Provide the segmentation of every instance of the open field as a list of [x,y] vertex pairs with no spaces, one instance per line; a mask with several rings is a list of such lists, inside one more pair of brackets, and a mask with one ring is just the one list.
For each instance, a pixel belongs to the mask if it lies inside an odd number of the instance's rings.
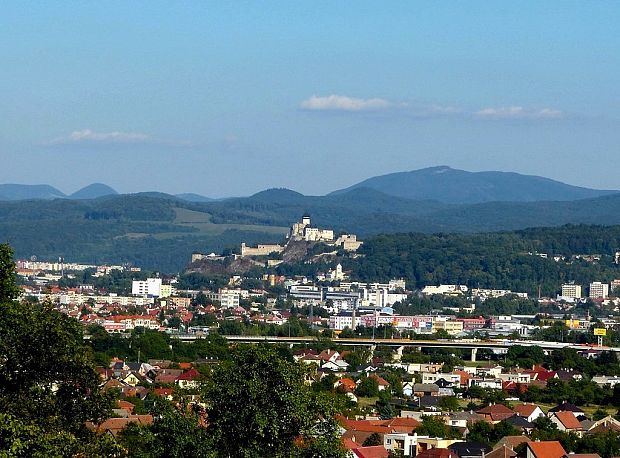
[[174,208],[176,215],[174,223],[182,226],[195,228],[199,230],[200,235],[217,235],[222,233],[227,230],[252,231],[271,234],[282,234],[283,236],[289,231],[287,227],[261,225],[239,224],[216,224],[211,221],[211,215],[207,213],[191,210],[184,208]]

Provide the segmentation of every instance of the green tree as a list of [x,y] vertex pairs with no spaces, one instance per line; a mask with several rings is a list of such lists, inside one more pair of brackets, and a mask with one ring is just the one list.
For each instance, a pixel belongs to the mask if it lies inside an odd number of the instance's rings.
[[3,362],[0,366],[0,411],[12,414],[23,420],[31,420],[47,428],[83,432],[85,421],[99,421],[107,416],[110,405],[109,398],[99,391],[100,378],[94,369],[90,349],[84,344],[81,325],[78,321],[52,309],[48,304],[36,305],[7,302],[0,305],[0,352]]
[[0,413],[0,456],[8,458],[19,457],[39,458],[58,457],[71,457],[86,456],[94,458],[115,457],[122,457],[126,456],[125,450],[106,435],[95,437],[91,437],[85,440],[67,431],[46,429],[34,423],[22,420],[10,414]]
[[374,446],[383,445],[383,442],[381,436],[377,433],[372,433],[371,435],[366,438],[362,444],[362,446],[366,447],[369,446]]
[[344,360],[350,365],[351,370],[355,370],[360,366],[367,364],[371,356],[370,350],[364,347],[360,347],[353,350],[349,352],[344,356]]
[[439,400],[438,406],[443,410],[451,412],[457,411],[460,408],[459,403],[456,397],[452,396],[442,396]]
[[127,426],[119,436],[119,441],[129,452],[129,456],[143,458],[178,458],[190,456],[200,458],[214,457],[218,455],[213,451],[206,430],[200,426],[198,415],[188,408],[184,408],[182,411],[165,403],[156,411],[154,424],[147,426],[141,426],[134,423]]
[[98,422],[106,417],[111,406],[111,399],[99,390],[100,379],[94,368],[90,349],[84,344],[81,326],[78,321],[52,309],[50,304],[21,303],[13,300],[17,296],[11,250],[7,245],[0,245],[0,413],[0,449],[9,452],[4,456],[59,456],[115,454],[109,450],[103,454],[100,449],[105,448],[105,438],[96,438],[86,428],[86,421]]
[[0,244],[0,302],[3,302],[16,299],[20,294],[21,292],[19,288],[16,284],[16,268],[13,259],[13,251],[8,243]]
[[419,435],[426,435],[432,437],[440,437],[448,439],[460,439],[462,436],[458,429],[448,426],[439,416],[422,416],[422,424],[416,428],[416,433]]
[[379,390],[377,380],[373,377],[369,377],[365,376],[360,379],[355,392],[358,396],[369,397],[375,397],[379,395]]
[[[230,359],[222,362],[214,371],[205,392],[209,422],[207,430],[213,442],[214,449],[223,457],[260,457],[309,456],[344,457],[344,452],[341,446],[334,417],[335,412],[332,397],[324,393],[315,393],[303,382],[308,369],[298,363],[282,358],[276,348],[265,345],[252,346],[240,346],[233,350]],[[316,454],[319,450],[327,455]]]

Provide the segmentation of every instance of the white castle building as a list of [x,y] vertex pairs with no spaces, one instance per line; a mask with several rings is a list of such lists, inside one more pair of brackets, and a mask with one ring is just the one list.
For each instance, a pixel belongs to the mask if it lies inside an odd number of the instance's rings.
[[311,225],[311,217],[306,213],[302,218],[301,222],[298,222],[292,225],[289,235],[290,240],[302,240],[316,242],[320,241],[323,242],[334,242],[334,231],[330,229],[320,229]]

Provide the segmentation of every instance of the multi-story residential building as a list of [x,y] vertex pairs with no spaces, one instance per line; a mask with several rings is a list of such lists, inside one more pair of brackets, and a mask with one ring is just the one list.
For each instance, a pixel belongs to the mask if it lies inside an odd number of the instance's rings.
[[461,295],[467,292],[468,290],[467,286],[461,285],[442,285],[436,286],[430,285],[422,288],[422,294],[427,295]]
[[445,330],[448,334],[453,335],[459,334],[459,333],[463,332],[463,321],[441,320],[435,320],[432,325],[433,332],[437,332],[441,330]]
[[581,285],[576,284],[572,283],[563,284],[561,288],[561,296],[568,298],[578,299],[582,297],[582,289]]
[[223,308],[235,308],[239,306],[240,300],[240,292],[236,290],[221,289],[219,293],[219,299],[220,303]]
[[135,295],[142,296],[161,297],[162,282],[161,278],[148,278],[144,281],[136,280],[132,281],[132,294]]
[[606,283],[596,282],[592,282],[589,286],[589,298],[607,298],[609,294],[609,285]]
[[457,318],[457,321],[461,321],[463,324],[463,331],[472,331],[483,328],[487,327],[489,323],[487,319],[481,316],[476,318]]

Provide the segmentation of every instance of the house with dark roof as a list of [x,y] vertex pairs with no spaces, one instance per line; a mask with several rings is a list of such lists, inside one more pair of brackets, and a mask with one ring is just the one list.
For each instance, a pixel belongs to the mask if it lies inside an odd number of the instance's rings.
[[522,432],[528,434],[534,429],[534,425],[530,422],[524,417],[516,414],[504,420],[506,422]]
[[579,417],[584,415],[584,411],[582,409],[571,403],[564,400],[562,403],[548,410],[548,416],[550,416],[554,413],[564,411],[572,412],[575,417]]
[[425,395],[418,398],[417,401],[418,407],[424,409],[434,411],[440,410],[438,409],[440,397],[436,396]]
[[486,419],[481,415],[472,411],[460,411],[456,412],[450,413],[447,420],[447,424],[454,427],[459,428],[466,428],[470,425],[479,421],[483,421]]
[[456,442],[448,447],[448,449],[454,452],[460,458],[485,458],[486,454],[491,451],[490,447],[484,444],[472,442]]
[[413,391],[414,395],[419,397],[426,396],[439,396],[439,386],[434,383],[422,384],[424,383],[416,383],[413,387]]

